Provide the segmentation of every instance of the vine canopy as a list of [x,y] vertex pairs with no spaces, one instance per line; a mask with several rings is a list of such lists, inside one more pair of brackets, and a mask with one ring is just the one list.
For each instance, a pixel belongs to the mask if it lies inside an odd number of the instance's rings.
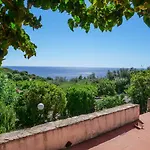
[[141,17],[146,25],[150,28],[150,0],[0,0],[0,64],[3,60],[6,55],[7,55],[9,46],[12,46],[15,50],[19,50],[23,51],[26,58],[29,58],[36,55],[36,50],[37,46],[31,41],[29,36],[24,29],[24,26],[28,26],[34,29],[38,29],[42,27],[41,21],[42,17],[40,16],[35,16],[31,11],[33,7],[40,9],[45,10],[59,11],[61,13],[66,13],[70,15],[70,19],[68,21],[68,25],[73,32],[75,28],[79,27],[83,29],[88,32],[93,24],[94,28],[98,28],[102,31],[111,31],[114,26],[120,26],[123,22],[123,17],[125,17],[128,21],[136,12],[140,18]]

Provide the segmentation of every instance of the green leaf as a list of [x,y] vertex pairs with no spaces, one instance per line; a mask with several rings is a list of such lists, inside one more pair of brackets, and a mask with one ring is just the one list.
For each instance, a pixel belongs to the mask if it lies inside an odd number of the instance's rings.
[[15,30],[16,29],[16,25],[12,22],[11,21],[10,26],[11,28]]
[[132,11],[128,10],[128,11],[124,13],[125,16],[128,21],[134,14],[134,11]]
[[74,26],[74,22],[73,19],[69,19],[68,22],[69,27],[73,32],[74,30],[73,31]]
[[69,1],[70,0],[65,0],[65,4],[67,4]]
[[104,27],[103,26],[99,26],[99,29],[103,32],[104,31]]
[[65,11],[66,8],[64,4],[60,4],[58,8],[61,13]]
[[81,5],[84,4],[84,0],[79,0],[79,2]]
[[117,26],[120,26],[123,22],[123,18],[121,16],[118,21]]
[[56,11],[58,7],[56,6],[52,8],[51,7],[52,11]]
[[80,21],[80,17],[78,16],[74,16],[75,22],[79,23]]
[[86,33],[88,33],[90,29],[90,24],[86,24],[85,27]]
[[0,0],[0,4],[2,4],[2,0]]
[[98,0],[93,0],[93,5],[96,5],[97,1]]
[[148,16],[144,16],[143,19],[145,23],[149,28],[150,26],[150,18]]

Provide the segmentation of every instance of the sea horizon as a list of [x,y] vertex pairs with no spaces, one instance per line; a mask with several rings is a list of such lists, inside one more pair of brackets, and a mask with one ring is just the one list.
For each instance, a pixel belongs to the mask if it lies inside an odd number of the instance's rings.
[[91,66],[87,67],[89,66],[28,66],[24,65],[26,66],[12,65],[3,65],[5,66],[2,65],[3,68],[8,67],[47,67],[60,68],[115,68],[113,69],[118,68],[126,68],[130,69],[131,68],[136,68],[134,67],[105,67]]
[[120,69],[120,68],[103,67],[65,67],[59,66],[61,67],[51,66],[1,66],[4,68],[9,68],[13,70],[24,71],[26,71],[30,74],[34,74],[38,76],[45,77],[45,78],[48,77],[56,78],[57,77],[66,77],[68,79],[79,77],[81,74],[84,77],[86,77],[91,74],[94,73],[95,73],[96,77],[105,77],[107,74],[108,70],[110,71],[114,71]]

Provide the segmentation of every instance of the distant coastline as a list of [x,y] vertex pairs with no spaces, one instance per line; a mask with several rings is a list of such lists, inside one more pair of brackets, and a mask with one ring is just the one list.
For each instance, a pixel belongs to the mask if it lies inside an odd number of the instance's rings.
[[79,76],[82,75],[84,77],[86,77],[94,72],[97,77],[105,77],[108,71],[108,70],[112,71],[120,69],[121,68],[106,68],[90,67],[59,67],[49,66],[51,67],[44,66],[46,67],[42,66],[37,67],[39,66],[3,66],[3,68],[9,68],[13,70],[23,71],[27,71],[29,74],[33,74],[43,77],[53,77],[51,78],[60,77],[66,77],[68,79],[74,78]]

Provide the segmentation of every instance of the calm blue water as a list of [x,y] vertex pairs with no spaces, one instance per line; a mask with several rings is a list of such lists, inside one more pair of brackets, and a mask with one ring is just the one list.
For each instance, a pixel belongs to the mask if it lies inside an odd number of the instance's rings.
[[80,75],[85,76],[87,76],[93,73],[95,73],[97,77],[102,77],[106,76],[108,70],[113,71],[113,70],[117,70],[119,68],[92,68],[76,67],[32,67],[12,66],[8,66],[10,67],[4,66],[6,67],[14,70],[23,71],[28,71],[28,73],[33,74],[35,74],[39,76],[46,77],[53,77],[51,78],[60,77],[66,77],[68,79],[72,78],[77,77]]

